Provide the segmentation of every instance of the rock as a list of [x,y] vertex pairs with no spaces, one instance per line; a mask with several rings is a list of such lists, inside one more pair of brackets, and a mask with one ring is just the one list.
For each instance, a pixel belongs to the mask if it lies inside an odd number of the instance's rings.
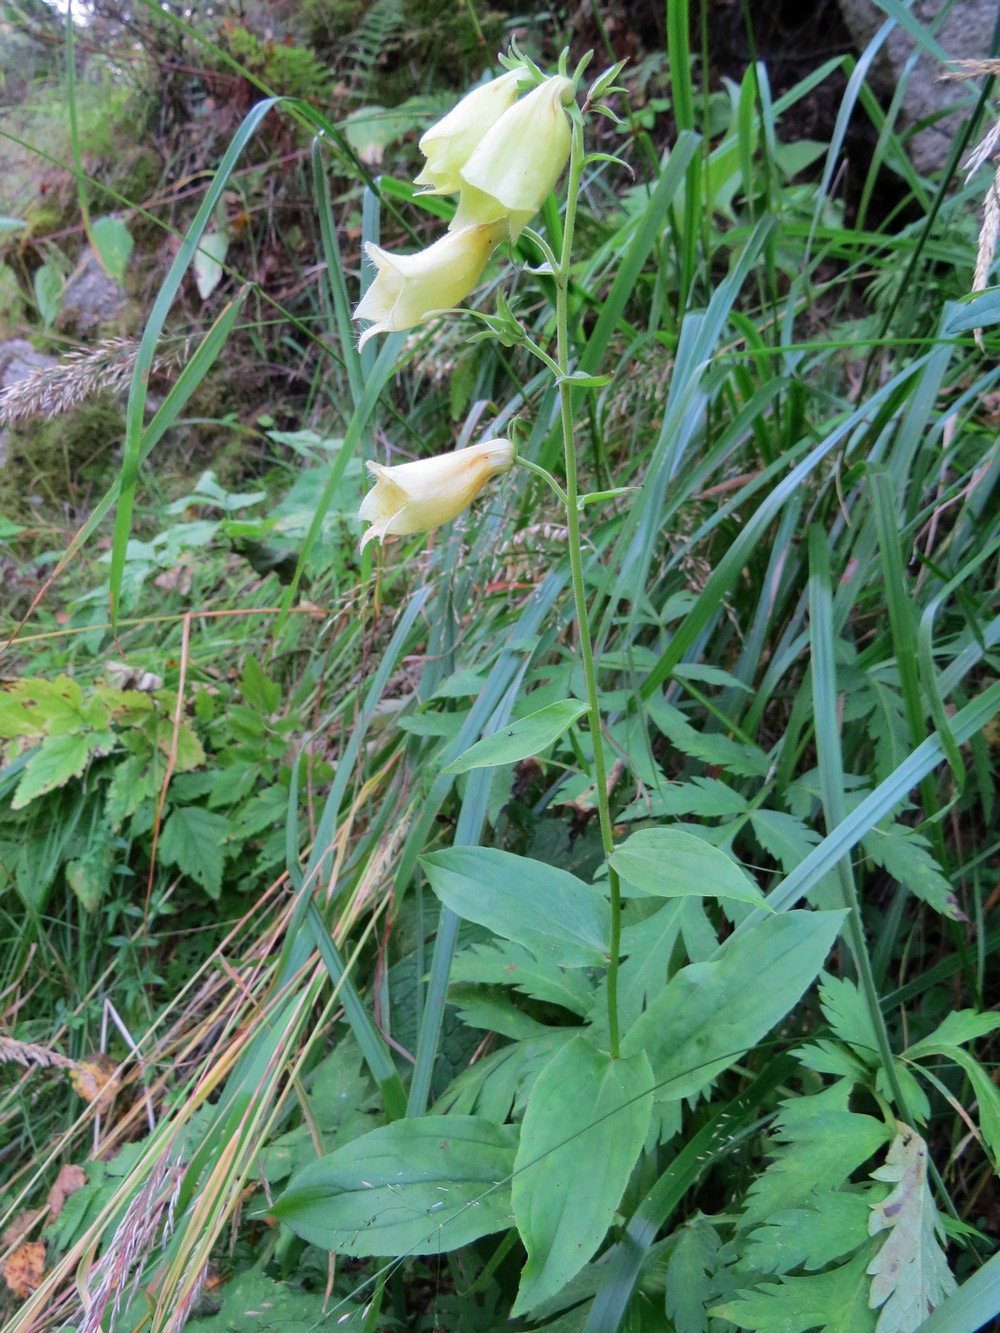
[[[51,368],[57,364],[56,359],[39,352],[25,339],[15,339],[5,342],[0,342],[0,391],[7,389],[24,379],[35,370]],[[9,432],[0,426],[0,467],[6,462],[8,451]]]
[[105,273],[94,250],[88,246],[82,254],[76,268],[67,283],[56,325],[60,331],[82,337],[100,330],[106,332],[106,327],[117,322],[126,305],[126,296],[116,281]]
[[[982,59],[988,56],[997,17],[996,0],[956,0],[937,29],[933,29],[934,38],[951,59]],[[961,103],[968,107],[969,91],[962,81],[940,81],[946,69],[924,51],[909,76],[900,117],[901,127],[905,129],[940,112],[943,108]],[[962,112],[955,112],[916,132],[909,140],[911,159],[919,172],[927,175],[944,167],[962,121]],[[905,65],[914,50],[914,40],[897,24],[884,43],[870,73],[873,88],[890,98],[905,75]],[[841,11],[859,51],[863,52],[884,22],[887,15],[871,0],[839,0]],[[942,0],[914,0],[911,12],[916,21],[929,29],[945,7]]]

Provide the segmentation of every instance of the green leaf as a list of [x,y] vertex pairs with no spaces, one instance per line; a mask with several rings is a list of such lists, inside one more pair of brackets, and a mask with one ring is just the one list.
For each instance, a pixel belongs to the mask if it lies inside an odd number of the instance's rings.
[[94,220],[91,230],[92,241],[97,251],[103,268],[119,285],[123,285],[126,267],[134,245],[134,241],[124,221],[113,216],[106,216]]
[[28,762],[11,802],[12,810],[20,810],[36,798],[63,786],[71,779],[81,775],[94,752],[111,749],[115,737],[109,732],[79,732],[46,736]]
[[754,1230],[747,1243],[746,1266],[768,1273],[788,1273],[800,1267],[813,1271],[819,1270],[857,1250],[865,1241],[871,1204],[867,1195],[844,1190],[830,1190],[818,1195],[814,1206],[787,1209],[771,1214],[764,1224]]
[[587,711],[587,704],[573,700],[562,700],[549,705],[500,729],[477,742],[441,771],[447,774],[458,774],[478,768],[493,767],[515,762],[540,753],[551,745],[575,722]]
[[28,225],[25,221],[9,216],[0,216],[0,233],[18,230]]
[[711,1311],[713,1315],[729,1320],[740,1329],[758,1333],[804,1333],[819,1329],[826,1333],[871,1333],[875,1328],[875,1314],[868,1307],[868,1283],[865,1269],[869,1253],[867,1247],[848,1263],[831,1272],[807,1276],[786,1277],[779,1283],[762,1283],[753,1291],[741,1291],[737,1298],[725,1302]]
[[744,813],[748,804],[746,798],[727,784],[716,778],[694,777],[690,782],[667,784],[658,794],[660,807],[665,814],[675,817],[693,815],[703,818],[713,818]]
[[436,1254],[464,1246],[484,1235],[507,1229],[513,1222],[509,1189],[517,1138],[517,1129],[471,1116],[430,1116],[399,1120],[370,1132],[305,1168],[273,1206],[272,1213],[308,1242],[350,1257]]
[[864,998],[858,987],[847,978],[837,978],[824,974],[820,986],[820,1001],[823,1013],[837,1037],[849,1046],[862,1061],[871,1067],[880,1064],[878,1041]]
[[225,231],[214,231],[205,234],[202,238],[199,247],[194,255],[192,263],[197,289],[202,300],[206,301],[222,279],[224,271],[223,267],[229,247],[229,237]]
[[54,263],[50,262],[41,266],[36,272],[34,278],[34,294],[39,313],[46,329],[52,325],[59,313],[63,289],[63,280],[59,268]]
[[751,827],[762,848],[788,873],[797,866],[820,840],[819,834],[791,814],[767,809],[753,811],[750,819]]
[[501,941],[491,945],[478,945],[457,955],[452,964],[449,978],[452,983],[470,983],[511,986],[525,994],[544,1002],[558,1005],[581,1016],[586,1015],[593,1002],[593,990],[579,971],[560,968],[549,962],[541,962],[527,949],[510,941]]
[[608,862],[629,885],[643,893],[658,897],[692,896],[734,899],[756,905],[766,905],[760,889],[728,855],[697,836],[675,828],[648,828],[636,832],[614,851]]
[[872,1172],[873,1178],[896,1184],[891,1193],[872,1210],[869,1226],[872,1235],[888,1231],[883,1245],[866,1269],[871,1278],[870,1305],[880,1311],[877,1333],[913,1333],[957,1286],[939,1242],[945,1233],[927,1182],[928,1153],[925,1141],[910,1127],[897,1122],[897,1133],[890,1146],[885,1165]]
[[904,825],[897,823],[891,823],[874,829],[861,842],[868,855],[896,881],[943,915],[953,920],[965,920],[950,883],[941,870],[926,838]]
[[518,1147],[512,1193],[515,1219],[528,1254],[512,1316],[522,1314],[559,1292],[595,1253],[612,1221],[645,1138],[652,1109],[652,1072],[644,1052],[615,1061],[580,1035],[553,1057],[539,1076],[529,1098]]
[[458,847],[439,851],[420,859],[435,894],[451,911],[529,949],[539,959],[567,968],[606,965],[611,913],[607,902],[596,889],[566,872],[534,860],[492,848]]
[[970,1009],[966,1009],[949,1013],[938,1027],[926,1037],[906,1048],[906,1059],[916,1059],[925,1054],[939,1051],[942,1046],[958,1046],[985,1036],[1000,1028],[1000,1013],[980,1013]]
[[845,913],[798,911],[777,915],[726,941],[713,961],[692,964],[680,970],[629,1031],[622,1044],[623,1054],[647,1051],[658,1083],[657,1100],[675,1100],[698,1092],[751,1048],[795,1005],[819,971],[839,931]]
[[718,1235],[707,1219],[699,1217],[679,1228],[675,1245],[668,1261],[665,1276],[665,1291],[666,1313],[673,1322],[676,1333],[705,1333],[708,1328],[706,1305],[713,1289],[708,1277],[715,1269],[720,1243]]
[[217,898],[221,890],[225,840],[229,832],[229,822],[223,817],[199,806],[180,806],[173,810],[163,827],[158,849],[161,860],[170,865],[174,865],[201,885],[211,898]]

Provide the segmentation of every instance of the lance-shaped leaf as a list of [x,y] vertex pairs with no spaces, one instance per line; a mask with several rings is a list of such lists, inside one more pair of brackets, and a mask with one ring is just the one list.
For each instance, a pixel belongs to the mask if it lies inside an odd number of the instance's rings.
[[519,719],[478,741],[444,769],[443,773],[458,774],[474,769],[509,764],[542,752],[554,743],[587,709],[587,704],[573,700],[560,700],[525,717]]
[[616,849],[609,860],[624,881],[643,894],[660,897],[691,896],[728,898],[766,907],[761,890],[728,855],[695,835],[673,827],[643,829],[635,833]]
[[459,1248],[489,1233],[507,1229],[513,1222],[510,1194],[510,1181],[517,1139],[516,1129],[473,1116],[431,1116],[397,1121],[369,1132],[304,1169],[270,1210],[305,1240],[337,1253],[357,1257],[435,1254]]

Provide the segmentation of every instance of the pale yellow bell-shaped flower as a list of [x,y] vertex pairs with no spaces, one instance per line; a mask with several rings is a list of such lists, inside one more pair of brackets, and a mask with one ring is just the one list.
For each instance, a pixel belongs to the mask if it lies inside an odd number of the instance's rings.
[[377,537],[381,542],[388,535],[404,535],[431,530],[454,518],[468,506],[490,479],[509,470],[514,464],[514,448],[507,439],[493,439],[439,456],[392,466],[385,466],[369,461],[367,466],[376,480],[374,488],[366,494],[360,506],[359,518],[371,524],[362,537],[361,548]]
[[354,318],[374,322],[360,337],[359,347],[377,333],[406,330],[422,323],[434,312],[456,306],[476,287],[494,248],[509,235],[505,221],[494,221],[452,231],[430,246],[414,254],[402,255],[391,253],[371,243],[366,243],[366,253],[377,269],[377,276],[354,311]]
[[414,184],[426,187],[423,192],[431,194],[457,193],[462,187],[461,169],[484,136],[516,99],[520,71],[511,71],[471,91],[444,117],[424,133],[419,142],[419,148],[428,160]]
[[479,143],[460,171],[464,186],[452,227],[458,230],[507,218],[510,238],[515,240],[523,227],[541,207],[567,163],[571,145],[571,127],[565,108],[574,100],[575,90],[572,80],[557,75],[546,80],[505,111]]

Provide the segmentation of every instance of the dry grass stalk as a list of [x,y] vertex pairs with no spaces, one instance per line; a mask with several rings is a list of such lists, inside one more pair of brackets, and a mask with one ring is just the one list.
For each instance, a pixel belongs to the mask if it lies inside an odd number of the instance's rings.
[[27,1068],[33,1066],[44,1068],[52,1067],[66,1069],[77,1069],[77,1062],[45,1047],[22,1042],[6,1037],[0,1036],[0,1063],[15,1063]]
[[[53,417],[74,408],[84,401],[105,392],[117,394],[127,392],[135,367],[139,346],[137,340],[119,337],[105,340],[93,347],[68,353],[55,366],[38,368],[0,392],[0,427],[36,416]],[[174,350],[155,359],[153,370],[157,372],[185,358],[186,340]]]

